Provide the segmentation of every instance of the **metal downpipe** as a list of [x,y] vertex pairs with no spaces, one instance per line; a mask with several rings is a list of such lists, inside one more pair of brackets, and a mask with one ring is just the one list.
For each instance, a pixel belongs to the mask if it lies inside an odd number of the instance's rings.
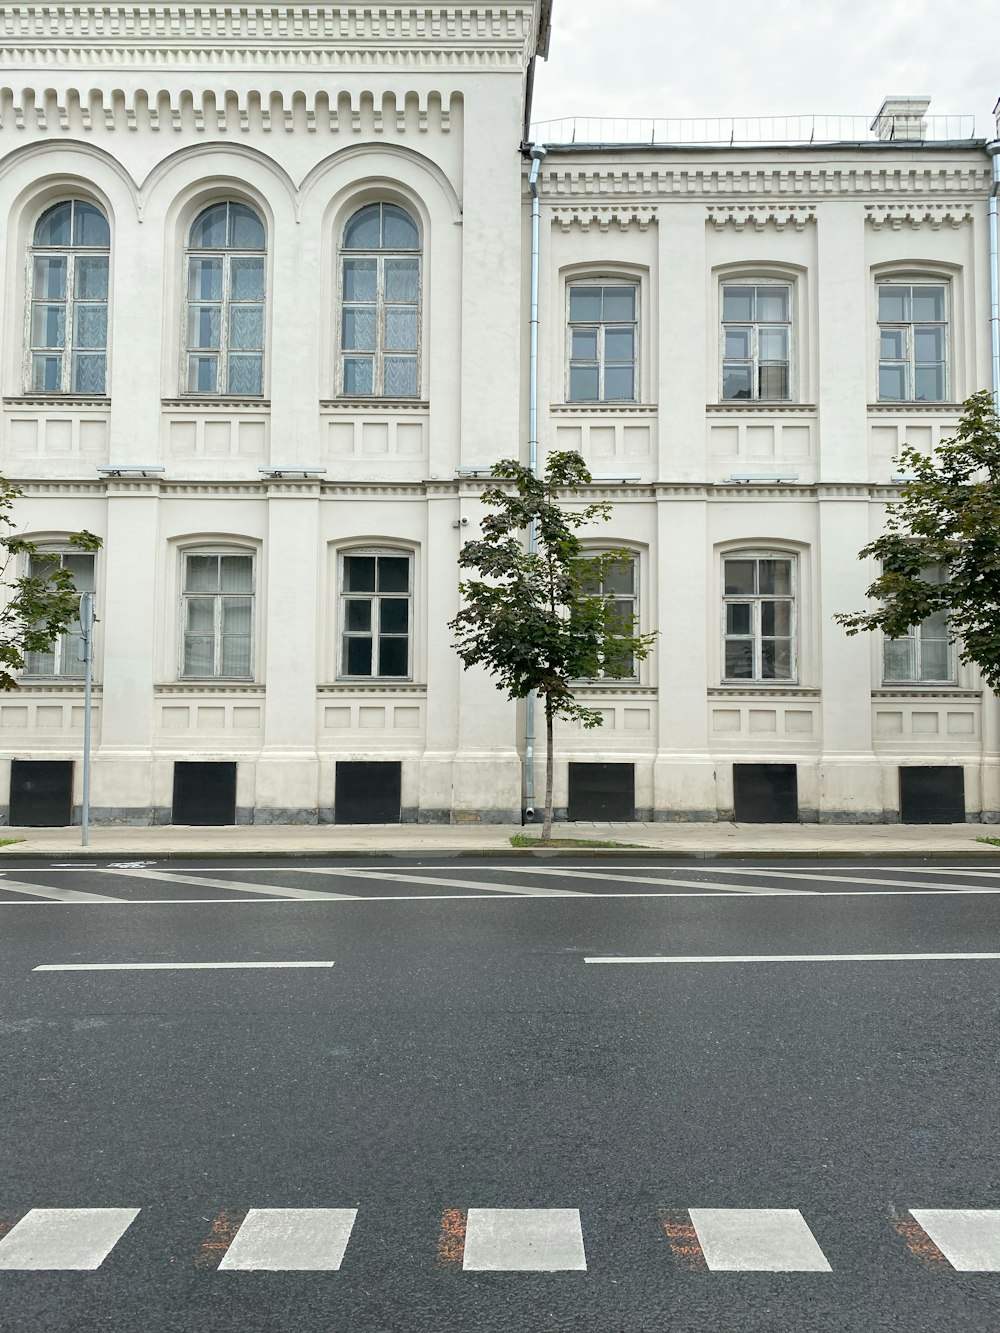
[[993,179],[989,205],[989,237],[990,259],[992,379],[992,384],[995,408],[1000,412],[1000,273],[998,251],[998,196],[1000,192],[1000,139],[987,144],[987,152],[992,158]]
[[[546,148],[536,145],[531,148],[531,166],[528,183],[531,196],[530,320],[529,329],[529,469],[533,475],[537,475],[538,463],[538,395],[539,263],[540,209],[538,175],[542,159],[546,156]],[[533,690],[527,697],[525,712],[524,787],[524,822],[532,822],[535,816],[534,754],[535,750],[535,694]],[[528,529],[528,552],[535,552],[537,545],[536,527],[533,522]]]

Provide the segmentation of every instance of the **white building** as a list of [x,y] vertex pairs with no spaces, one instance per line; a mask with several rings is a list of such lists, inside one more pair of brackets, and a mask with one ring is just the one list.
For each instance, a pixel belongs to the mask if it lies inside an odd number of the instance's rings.
[[[0,253],[3,257],[0,468],[21,486],[24,529],[49,550],[85,526],[105,541],[96,558],[74,557],[80,588],[92,579],[98,606],[94,821],[246,822],[519,820],[524,804],[525,715],[480,672],[462,673],[445,624],[457,609],[457,549],[477,524],[480,468],[527,449],[531,162],[523,149],[533,61],[548,45],[549,0],[494,5],[275,7],[19,5],[0,13],[5,69],[0,95]],[[654,130],[641,148],[550,128],[540,169],[539,450],[579,448],[615,513],[592,541],[634,550],[633,576],[615,589],[661,637],[635,679],[581,687],[606,718],[600,731],[561,731],[557,806],[668,819],[761,816],[830,820],[892,820],[936,810],[995,820],[1000,812],[997,705],[932,624],[891,647],[840,631],[831,615],[860,607],[872,575],[854,556],[880,528],[902,440],[930,446],[953,431],[964,397],[991,383],[987,147],[967,130],[935,126],[921,99],[886,105],[872,130],[790,132],[786,145],[688,146]],[[81,796],[82,672],[71,635],[0,702],[0,799],[12,822],[66,822]]]

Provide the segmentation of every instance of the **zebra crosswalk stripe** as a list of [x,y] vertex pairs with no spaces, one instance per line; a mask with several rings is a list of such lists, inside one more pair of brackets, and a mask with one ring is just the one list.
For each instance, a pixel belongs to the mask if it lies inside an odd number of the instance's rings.
[[31,1210],[0,1239],[0,1270],[96,1270],[139,1214],[140,1209],[122,1208],[39,1208]]

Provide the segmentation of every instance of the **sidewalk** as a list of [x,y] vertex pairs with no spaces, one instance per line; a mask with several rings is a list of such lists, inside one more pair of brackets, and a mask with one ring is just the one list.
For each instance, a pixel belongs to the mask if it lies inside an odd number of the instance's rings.
[[[538,834],[538,826],[462,825],[294,825],[211,827],[168,826],[150,827],[102,826],[91,828],[89,846],[82,849],[80,827],[0,829],[1,836],[23,840],[0,849],[0,858],[72,859],[212,857],[298,858],[341,855],[530,856],[538,852],[511,848],[510,837],[515,833]],[[633,851],[593,849],[595,855],[610,857],[839,857],[843,856],[924,857],[1000,856],[1000,848],[976,841],[977,837],[1000,835],[999,826],[975,824],[931,825],[858,825],[691,823],[622,823],[558,823],[553,830],[555,838],[611,839],[637,846]],[[587,848],[557,847],[541,854],[574,857],[590,854]]]

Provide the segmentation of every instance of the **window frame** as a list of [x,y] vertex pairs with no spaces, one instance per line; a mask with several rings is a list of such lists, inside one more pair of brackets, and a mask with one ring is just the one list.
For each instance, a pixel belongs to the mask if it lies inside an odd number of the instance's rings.
[[[765,271],[720,275],[718,287],[719,335],[719,359],[718,400],[720,404],[790,404],[799,401],[796,347],[797,315],[797,283],[795,278],[787,274],[767,275]],[[759,391],[761,365],[760,350],[760,329],[765,328],[785,328],[787,337],[786,392],[783,396],[762,396]],[[765,321],[756,318],[756,288],[783,288],[787,294],[787,321]],[[754,319],[747,321],[725,319],[725,289],[737,287],[754,288]],[[752,391],[749,397],[725,397],[726,361],[744,361],[749,365]],[[750,329],[750,352],[747,358],[727,358],[727,330],[729,326]]]
[[[799,681],[799,606],[801,586],[799,553],[785,549],[752,547],[726,550],[721,553],[720,566],[721,616],[721,646],[720,681],[727,687],[765,687],[778,688],[797,685]],[[726,562],[731,560],[755,561],[787,561],[790,567],[789,594],[745,593],[726,593]],[[747,639],[751,640],[753,657],[753,676],[730,676],[726,674],[726,649],[727,639]],[[787,636],[789,643],[789,674],[785,676],[766,676],[762,674],[764,639],[784,640]],[[784,602],[790,606],[788,635],[764,635],[762,631],[762,605],[765,601]],[[749,634],[743,635],[729,632],[728,608],[731,604],[751,602],[751,622]],[[755,583],[759,588],[759,569],[755,576]]]
[[[946,647],[947,675],[924,678],[921,674],[921,661],[923,645],[923,630],[931,618],[930,616],[910,626],[907,633],[893,637],[882,635],[881,674],[883,688],[918,689],[938,687],[955,687],[958,683],[958,656],[954,639],[948,631],[948,616],[944,612],[944,640]],[[887,670],[887,657],[890,644],[911,641],[913,646],[914,675],[907,677],[890,675]],[[940,565],[931,567],[940,573],[944,572]],[[939,635],[932,642],[942,642]],[[939,581],[934,578],[927,581]]]
[[[335,392],[337,397],[351,400],[412,403],[421,401],[423,383],[425,231],[421,218],[413,202],[387,197],[358,202],[343,217],[338,231],[335,330]],[[375,205],[380,209],[380,242],[384,233],[384,207],[396,208],[405,214],[416,230],[418,245],[410,249],[387,246],[348,248],[345,242],[349,226],[360,214]],[[345,266],[350,259],[374,260],[376,267],[376,289],[374,302],[345,298]],[[394,305],[415,310],[416,337],[414,350],[386,348],[386,309]],[[345,311],[354,307],[374,306],[375,315],[375,348],[345,348]],[[385,269],[388,260],[414,259],[417,266],[416,296],[414,301],[387,298]],[[413,360],[415,369],[413,394],[394,394],[385,392],[385,362],[394,356]],[[360,393],[346,388],[346,362],[353,355],[363,357],[370,355],[373,364],[371,393]]]
[[[24,335],[22,347],[24,360],[23,381],[25,395],[51,398],[103,398],[108,395],[111,306],[111,223],[106,208],[95,200],[74,195],[47,204],[34,220],[26,257]],[[58,350],[53,346],[35,345],[33,335],[35,305],[40,306],[62,305],[64,312],[63,338]],[[107,275],[104,298],[82,297],[75,292],[78,260],[106,255]],[[78,304],[104,307],[104,347],[78,347],[75,316]],[[84,205],[100,214],[108,233],[107,245],[91,246],[74,243],[76,205]],[[37,260],[47,258],[65,257],[64,294],[62,298],[37,297]],[[71,210],[70,241],[67,245],[40,245],[36,238],[41,223],[53,211],[68,204]],[[76,359],[82,353],[102,354],[104,359],[103,383],[99,391],[74,388]],[[57,355],[61,359],[60,386],[57,390],[34,386],[34,365],[36,357]]]
[[[415,598],[415,552],[409,548],[381,546],[347,547],[336,552],[338,595],[335,680],[345,683],[378,683],[387,685],[411,683],[415,679],[414,666],[416,649]],[[376,645],[380,638],[406,639],[406,674],[381,675],[374,670],[367,673],[347,672],[347,645],[350,639],[369,639],[372,644],[371,665],[376,666]],[[347,561],[353,558],[406,559],[408,567],[407,589],[405,593],[389,590],[383,594],[378,589],[378,568],[376,562],[375,587],[371,591],[346,588]],[[376,616],[370,616],[368,630],[349,630],[347,624],[347,605],[349,600],[359,601],[366,598],[379,602],[383,599],[403,599],[407,600],[407,630],[405,635],[390,631],[384,634],[381,627],[381,608],[377,614],[378,625],[376,629]]]
[[[611,273],[567,275],[565,282],[565,339],[564,402],[576,406],[619,406],[638,405],[641,400],[641,307],[642,281],[634,274],[615,275]],[[634,294],[633,316],[632,320],[608,320],[603,317],[598,321],[572,320],[572,294],[575,289],[629,288]],[[631,328],[633,334],[632,365],[632,392],[630,397],[607,397],[605,391],[605,377],[608,364],[605,351],[607,327],[614,329]],[[572,397],[572,373],[575,364],[595,364],[598,372],[598,397]],[[577,328],[581,331],[596,329],[596,358],[574,357],[574,332]],[[628,365],[627,361],[615,361],[614,366]]]
[[[922,274],[908,270],[888,273],[880,272],[875,277],[875,401],[881,404],[942,404],[950,402],[952,380],[954,296],[952,278],[936,273]],[[924,398],[916,396],[916,332],[917,328],[939,328],[943,331],[943,358],[941,362],[924,362],[928,365],[943,365],[942,397]],[[943,320],[918,321],[912,318],[913,288],[935,288],[941,290],[943,298]],[[881,320],[880,315],[881,289],[889,287],[909,288],[911,313],[910,320]],[[883,363],[905,367],[908,392],[902,397],[883,397],[881,380]],[[882,352],[883,328],[904,333],[905,353],[904,357],[883,357]]]
[[[41,682],[46,680],[83,681],[85,674],[85,663],[77,659],[77,646],[83,632],[78,617],[54,640],[52,649],[44,653],[30,653],[25,655],[25,665],[21,673],[22,679]],[[83,551],[67,543],[37,544],[37,556],[27,556],[25,569],[28,575],[32,575],[32,561],[38,557],[60,556],[60,567],[65,568],[65,557],[69,556],[91,560],[91,588],[78,589],[79,592],[96,591],[97,565],[97,552]],[[53,668],[51,672],[34,669],[28,663],[32,657],[53,657]],[[56,669],[65,665],[66,657],[80,669],[72,671]]]
[[[605,600],[622,601],[630,601],[632,605],[632,634],[640,633],[641,604],[640,599],[640,552],[626,547],[603,547],[592,549],[586,549],[583,554],[583,559],[599,558],[610,554],[616,550],[627,550],[632,577],[632,592],[624,596],[612,589],[608,591],[600,590],[600,594]],[[607,676],[602,669],[597,675],[585,678],[585,683],[627,687],[640,684],[639,663],[633,655],[631,662],[631,674],[619,676]]]
[[[179,396],[196,401],[235,399],[266,400],[267,368],[269,281],[268,222],[263,210],[254,202],[238,197],[228,196],[201,203],[186,224],[181,282],[181,340],[179,378]],[[217,247],[195,246],[190,243],[194,228],[206,214],[223,205],[227,208],[227,243],[231,225],[228,210],[235,205],[246,209],[255,216],[263,232],[263,247],[258,249],[228,245]],[[233,306],[258,305],[262,307],[261,348],[230,348],[230,323]],[[229,387],[229,357],[232,350],[261,358],[261,388],[257,393],[235,391]],[[232,261],[238,257],[261,258],[261,297],[234,301],[232,294]],[[198,348],[191,343],[189,318],[193,307],[218,305],[220,322],[218,346]],[[192,259],[221,259],[222,277],[221,291],[218,298],[207,297],[197,298],[191,295]],[[208,391],[190,387],[191,360],[200,354],[215,357],[218,369],[216,387]],[[226,388],[218,387],[224,373]]]
[[[178,646],[177,679],[181,682],[253,683],[256,679],[257,622],[258,608],[258,553],[256,549],[240,546],[211,545],[207,546],[191,545],[180,549],[180,565],[178,607]],[[226,593],[220,589],[213,593],[186,589],[188,558],[201,556],[249,558],[251,571],[251,592]],[[249,670],[247,674],[224,674],[221,670],[223,645],[221,599],[227,596],[250,597]],[[187,604],[189,598],[204,598],[213,597],[213,670],[211,674],[188,672],[185,669],[187,635]]]

